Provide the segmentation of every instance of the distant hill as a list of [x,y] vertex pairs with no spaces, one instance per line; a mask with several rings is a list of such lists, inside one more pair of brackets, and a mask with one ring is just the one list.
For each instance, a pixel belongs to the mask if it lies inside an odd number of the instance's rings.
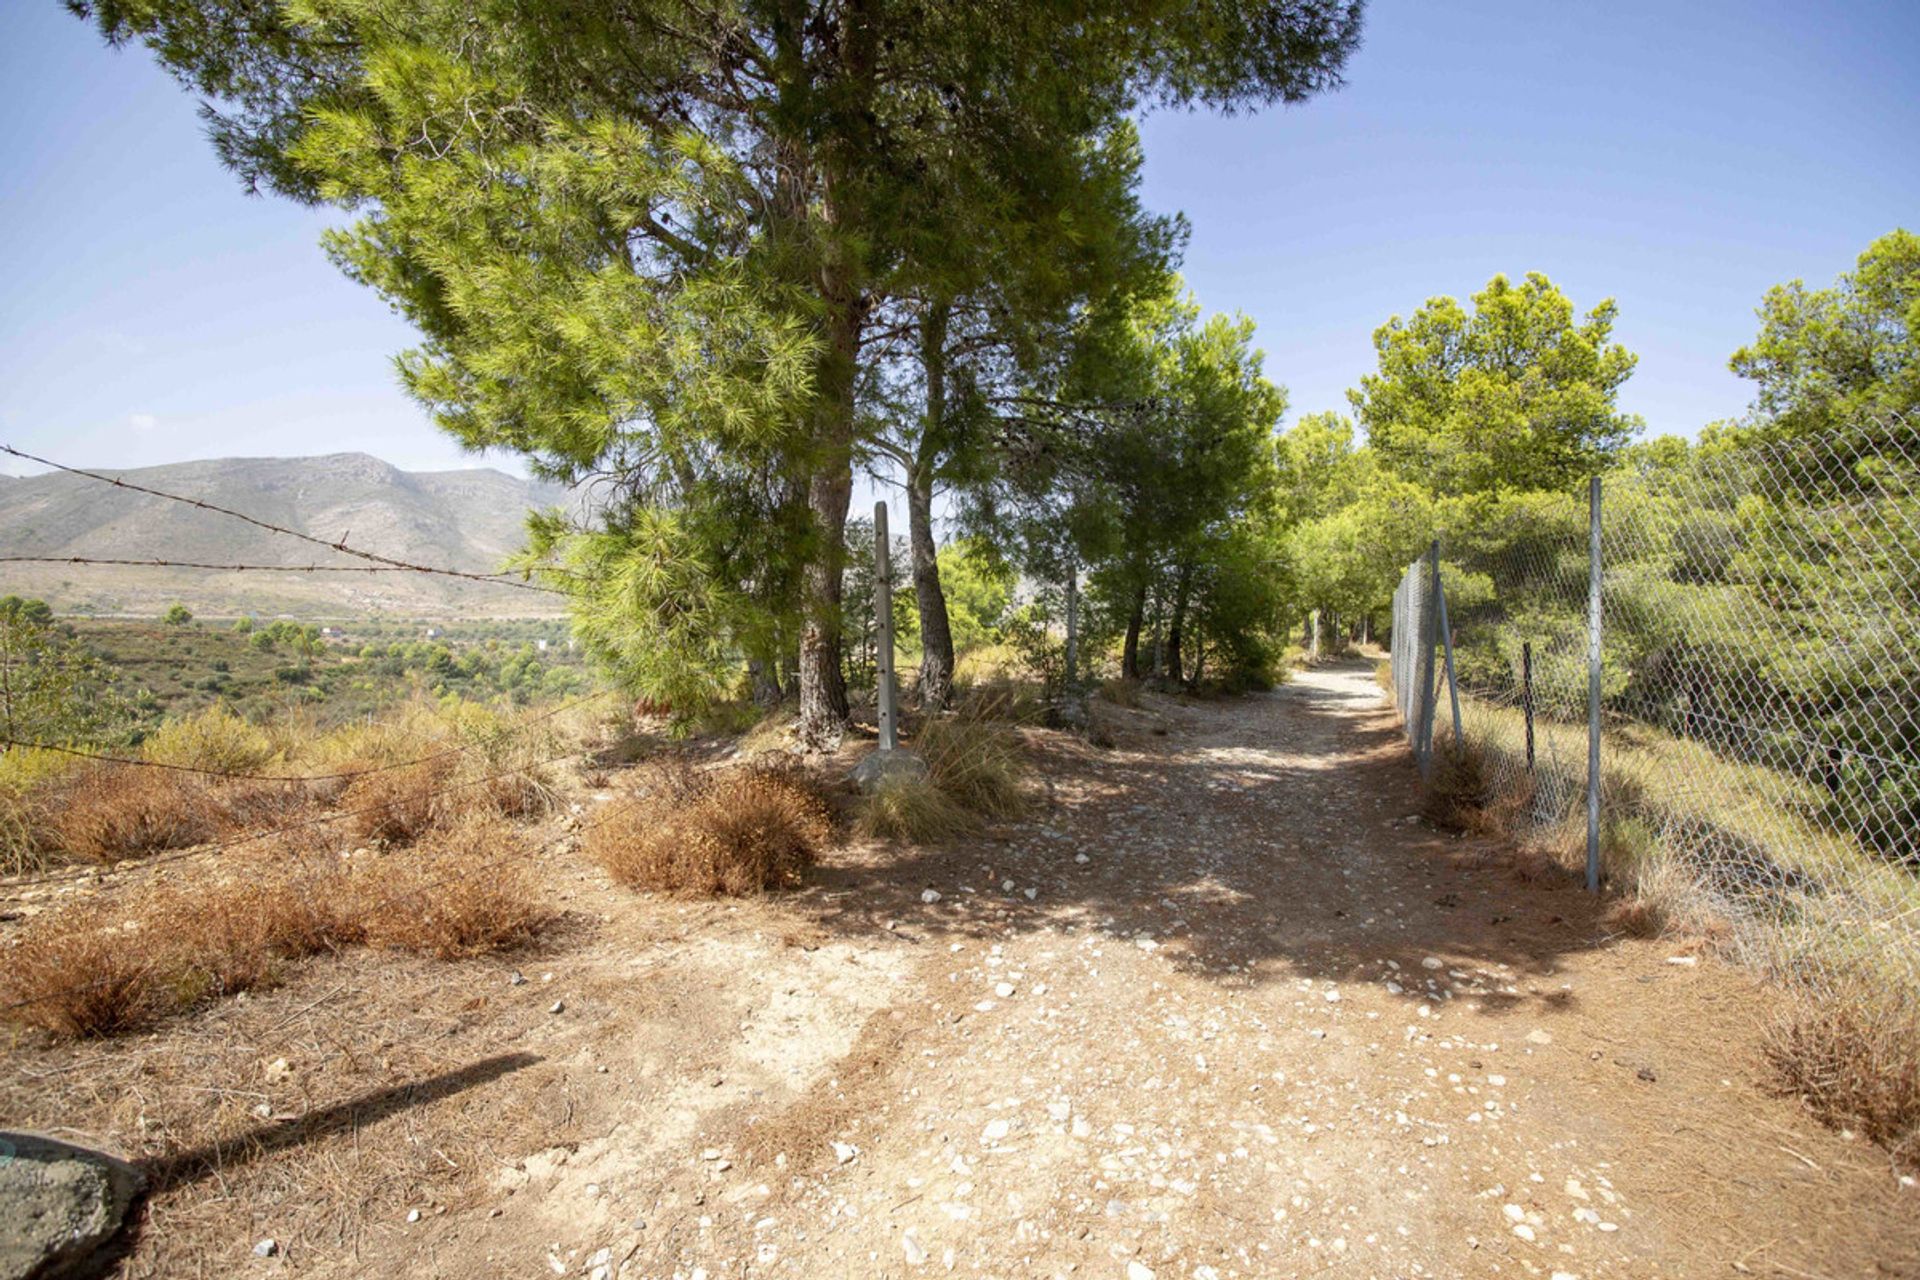
[[[526,512],[568,501],[567,490],[488,469],[409,473],[363,453],[345,453],[313,457],[219,459],[120,471],[89,468],[142,485],[224,506],[288,528],[410,562],[482,573],[495,572],[523,543]],[[558,597],[425,574],[219,573],[187,570],[0,563],[0,592],[42,596],[61,612],[152,615],[178,600],[200,614],[353,616],[380,613],[425,617],[554,615],[562,610]],[[220,515],[66,474],[54,473],[0,482],[0,554],[293,565],[366,563]]]

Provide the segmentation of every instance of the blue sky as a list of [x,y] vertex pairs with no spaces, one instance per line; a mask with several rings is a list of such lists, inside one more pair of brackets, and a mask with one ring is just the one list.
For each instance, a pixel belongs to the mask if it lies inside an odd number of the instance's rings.
[[[1826,284],[1879,233],[1920,223],[1920,3],[1548,3],[1375,1],[1344,91],[1300,107],[1237,118],[1160,113],[1145,123],[1147,204],[1192,218],[1186,277],[1204,307],[1253,316],[1272,377],[1290,387],[1292,415],[1344,405],[1344,391],[1373,366],[1372,329],[1439,293],[1465,297],[1497,272],[1546,271],[1583,309],[1608,295],[1620,302],[1619,338],[1642,357],[1621,401],[1655,432],[1687,433],[1745,407],[1749,390],[1726,371],[1726,356],[1754,332],[1753,309],[1767,285],[1795,277]],[[0,15],[0,441],[82,464],[129,466],[196,457],[366,450],[409,468],[471,465],[397,389],[390,357],[413,339],[377,298],[340,277],[315,247],[326,214],[244,194],[210,156],[192,102],[138,50],[111,52],[54,0],[4,0]]]

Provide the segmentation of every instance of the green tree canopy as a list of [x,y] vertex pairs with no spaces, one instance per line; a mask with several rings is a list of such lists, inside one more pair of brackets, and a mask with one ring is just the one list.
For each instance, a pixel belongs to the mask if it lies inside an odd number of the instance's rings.
[[1396,316],[1373,335],[1379,369],[1348,394],[1383,468],[1438,495],[1562,489],[1603,468],[1639,427],[1639,420],[1616,409],[1616,396],[1638,359],[1610,338],[1617,308],[1608,298],[1576,322],[1573,304],[1545,275],[1530,272],[1518,286],[1499,275],[1471,299],[1471,311],[1450,297],[1433,298],[1406,320]]
[[1860,256],[1854,271],[1842,274],[1831,288],[1809,290],[1800,279],[1769,289],[1757,313],[1762,325],[1756,340],[1732,354],[1732,372],[1757,384],[1755,410],[1767,427],[1795,435],[1847,435],[1878,430],[1876,421],[1892,415],[1920,415],[1920,236],[1900,228],[1876,240]]
[[0,601],[0,732],[17,741],[68,744],[96,741],[126,721],[130,708],[118,690],[114,670],[52,621],[42,602],[12,596]]
[[[545,474],[607,482],[612,535],[635,528],[634,556],[654,555],[661,534],[695,553],[694,583],[725,595],[697,605],[723,626],[780,584],[796,582],[802,730],[817,741],[846,719],[836,632],[853,459],[872,421],[859,411],[889,302],[926,286],[933,262],[969,240],[978,202],[943,195],[983,183],[1015,193],[1038,142],[1074,148],[1129,111],[1159,102],[1233,109],[1300,99],[1334,84],[1359,31],[1359,0],[1132,0],[1116,5],[875,5],[866,0],[494,0],[480,8],[455,0],[67,0],[113,40],[142,39],[188,86],[210,97],[215,148],[249,182],[359,210],[360,221],[329,239],[335,259],[412,321],[425,341],[401,363],[409,388],[463,444],[518,449]],[[606,565],[605,542],[578,556],[552,536],[546,545],[604,623],[619,600],[638,618],[629,650],[685,606],[686,576],[636,572],[603,583],[576,575]],[[727,577],[707,513],[740,510],[806,516],[806,537]],[[638,510],[666,512],[671,531]]]

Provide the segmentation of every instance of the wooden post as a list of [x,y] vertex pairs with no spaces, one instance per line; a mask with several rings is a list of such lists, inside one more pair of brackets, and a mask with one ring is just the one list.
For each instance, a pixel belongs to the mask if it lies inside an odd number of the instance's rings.
[[1522,705],[1525,723],[1525,738],[1527,767],[1530,772],[1535,768],[1535,739],[1531,641],[1523,641],[1522,690]]
[[876,544],[875,558],[876,692],[880,751],[892,751],[898,748],[896,693],[894,681],[894,638],[892,612],[892,590],[887,510],[885,501],[876,502],[874,520]]

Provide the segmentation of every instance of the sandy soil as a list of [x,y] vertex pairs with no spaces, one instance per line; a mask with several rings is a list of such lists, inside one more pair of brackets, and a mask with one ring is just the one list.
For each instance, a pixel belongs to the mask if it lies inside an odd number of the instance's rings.
[[561,851],[545,867],[568,922],[540,954],[448,967],[362,955],[310,966],[283,990],[216,1009],[133,1044],[10,1048],[0,1122],[90,1134],[173,1164],[125,1270],[128,1275],[743,1277],[757,1276],[1434,1277],[1920,1276],[1920,1198],[1870,1145],[1823,1129],[1766,1090],[1754,1046],[1770,997],[1742,974],[1674,943],[1608,939],[1577,885],[1520,883],[1493,850],[1413,821],[1413,769],[1364,663],[1317,668],[1272,694],[1206,705],[1155,699],[1118,720],[1114,750],[1034,732],[1046,799],[1029,820],[941,848],[848,847],[801,893],[731,905],[633,898]]

